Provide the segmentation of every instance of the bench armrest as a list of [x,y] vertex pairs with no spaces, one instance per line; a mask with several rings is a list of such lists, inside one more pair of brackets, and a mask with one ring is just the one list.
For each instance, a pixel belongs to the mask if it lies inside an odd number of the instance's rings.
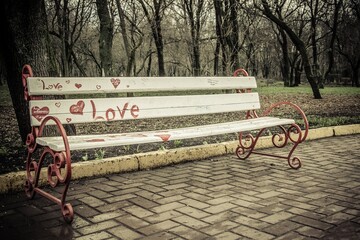
[[[279,102],[271,105],[263,114],[264,116],[268,116],[271,113],[277,109],[281,107],[289,107],[293,110],[299,114],[302,119],[303,123],[302,122],[303,128],[303,132],[300,136],[299,142],[303,142],[306,138],[308,134],[309,128],[309,123],[305,113],[304,112],[299,106],[293,103],[285,101],[281,102]],[[291,126],[290,129],[295,131],[296,132],[302,131],[298,124],[292,124],[292,128]]]

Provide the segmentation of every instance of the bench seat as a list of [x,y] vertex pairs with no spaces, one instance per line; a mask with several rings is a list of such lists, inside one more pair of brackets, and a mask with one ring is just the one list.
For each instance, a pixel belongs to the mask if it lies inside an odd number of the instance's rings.
[[[160,142],[164,142],[172,140],[188,139],[188,138],[212,136],[222,134],[247,131],[277,126],[282,125],[286,125],[295,123],[294,119],[284,119],[273,117],[262,117],[249,119],[237,121],[221,123],[205,125],[191,127],[163,130],[125,133],[109,134],[83,135],[68,136],[69,145],[72,150],[79,150],[103,147],[127,145]],[[62,137],[37,137],[36,142],[41,145],[49,147],[55,151],[64,151],[65,149],[64,143]]]

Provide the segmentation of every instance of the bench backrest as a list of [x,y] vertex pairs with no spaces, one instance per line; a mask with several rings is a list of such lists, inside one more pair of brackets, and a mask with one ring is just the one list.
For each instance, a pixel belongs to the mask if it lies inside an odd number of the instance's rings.
[[[132,97],[100,98],[94,96],[101,96],[105,93],[148,92],[171,91],[223,90],[234,89],[247,89],[256,88],[256,81],[254,77],[245,77],[97,77],[72,78],[66,77],[27,77],[28,94],[31,98],[29,103],[31,123],[32,126],[39,126],[44,117],[49,115],[58,117],[63,124],[134,119],[178,116],[240,111],[258,109],[260,108],[258,93],[235,93],[225,94],[219,91],[219,94],[189,95],[155,96]],[[39,96],[72,95],[72,99],[52,99],[44,100]]]

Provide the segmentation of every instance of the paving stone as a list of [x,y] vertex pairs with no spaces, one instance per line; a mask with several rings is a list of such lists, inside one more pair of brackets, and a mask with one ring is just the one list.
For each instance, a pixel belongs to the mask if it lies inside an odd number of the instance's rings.
[[208,239],[221,240],[236,240],[241,238],[241,236],[237,234],[230,232],[226,232],[219,234]]
[[166,221],[161,222],[145,227],[139,229],[137,230],[145,235],[152,235],[156,233],[163,232],[161,231],[166,231],[175,227],[179,226],[180,224],[170,220],[166,220]]
[[236,206],[235,204],[229,203],[225,202],[227,203],[223,203],[213,206],[203,209],[205,211],[209,213],[215,214],[218,213],[229,210],[230,209],[235,208]]
[[310,226],[323,230],[331,229],[330,228],[334,226],[333,225],[320,221],[316,220],[301,216],[298,216],[293,218],[290,220],[307,226]]
[[171,210],[175,210],[175,209],[184,207],[186,205],[178,202],[171,202],[173,203],[169,203],[152,208],[151,211],[156,212],[154,213],[159,213]]
[[219,222],[211,225],[207,227],[201,229],[201,231],[209,235],[214,236],[212,235],[217,235],[221,233],[227,232],[234,228],[238,226],[238,223],[227,220],[225,221]]
[[129,227],[132,227],[134,229],[142,228],[143,227],[151,225],[146,221],[144,219],[138,218],[134,216],[127,214],[115,219],[119,222]]
[[280,236],[285,234],[289,232],[299,228],[303,226],[303,225],[293,222],[286,220],[285,221],[279,222],[275,224],[270,225],[270,226],[263,229],[263,231],[275,236]]
[[[75,211],[75,219],[71,225],[64,223],[59,206],[37,195],[34,200],[27,200],[22,192],[0,195],[0,236],[5,239],[25,239],[35,235],[37,240],[50,239],[227,239],[360,239],[360,154],[359,144],[360,135],[321,139],[303,143],[298,154],[304,163],[300,170],[290,169],[285,162],[263,156],[253,155],[247,161],[240,161],[233,155],[226,155],[207,160],[191,162],[145,171],[117,174],[97,178],[72,181],[67,199],[73,206]],[[261,151],[281,154],[282,149],[266,149]],[[333,149],[332,153],[328,152],[328,145]]]
[[178,226],[169,230],[169,232],[179,236],[181,236],[181,238],[192,240],[195,239],[200,239],[198,240],[204,239],[208,239],[208,235],[185,226]]
[[76,240],[90,240],[88,239],[95,240],[99,240],[108,239],[112,237],[112,235],[108,233],[103,231],[104,232],[99,232],[86,235],[76,238]]
[[106,230],[115,236],[120,239],[124,239],[131,240],[139,238],[143,236],[143,235],[140,234],[127,227],[121,225],[114,228],[113,228]]
[[98,223],[83,227],[84,228],[80,228],[76,231],[78,231],[82,234],[85,235],[96,232],[105,230],[113,227],[118,225],[118,223],[117,222],[113,220],[109,220],[104,222]]
[[87,219],[94,223],[96,223],[113,219],[126,214],[124,211],[118,210],[116,211],[114,211],[101,214],[93,216],[94,217],[90,217]]
[[125,211],[139,218],[145,218],[145,217],[153,215],[154,213],[142,207],[134,205],[131,205],[123,209]]
[[193,228],[200,229],[198,228],[203,228],[209,226],[209,224],[207,223],[192,217],[184,215],[178,217],[176,217],[172,219],[174,221],[186,226]]
[[195,218],[204,218],[211,215],[211,214],[205,212],[201,210],[190,206],[188,206],[181,208],[177,209],[177,212],[179,212]]
[[265,240],[270,239],[274,239],[274,236],[261,231],[255,229],[250,227],[245,226],[241,226],[231,230],[234,232],[242,236],[252,239],[260,239]]

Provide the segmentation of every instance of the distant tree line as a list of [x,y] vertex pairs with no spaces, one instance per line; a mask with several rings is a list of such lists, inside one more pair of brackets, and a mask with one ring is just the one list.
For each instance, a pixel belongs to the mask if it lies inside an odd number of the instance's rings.
[[158,76],[219,75],[230,76],[234,70],[240,67],[247,69],[251,75],[282,80],[285,86],[297,86],[305,77],[310,84],[315,98],[322,98],[319,89],[327,82],[343,77],[349,78],[353,86],[359,86],[360,53],[360,4],[358,0],[207,0],[123,0],[4,0],[0,5],[1,30],[3,42],[0,53],[0,70],[1,82],[7,81],[19,120],[27,113],[20,113],[26,103],[18,97],[22,95],[19,74],[23,63],[32,64],[37,76]]

